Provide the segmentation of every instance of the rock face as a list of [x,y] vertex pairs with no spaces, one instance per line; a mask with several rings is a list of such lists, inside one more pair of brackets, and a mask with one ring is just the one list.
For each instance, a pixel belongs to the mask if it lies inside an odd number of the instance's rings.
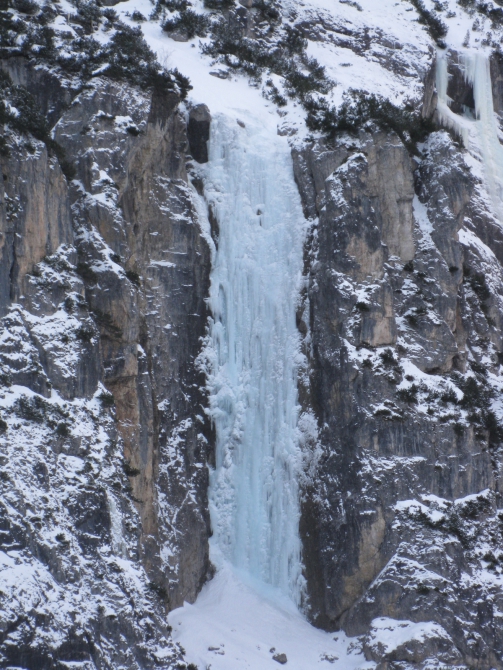
[[[74,210],[80,224],[79,249],[83,265],[96,275],[87,280],[87,297],[92,311],[98,314],[102,336],[104,381],[116,398],[117,414],[124,442],[124,454],[130,468],[140,473],[130,479],[140,512],[145,562],[156,583],[174,585],[168,595],[172,607],[194,599],[208,570],[208,548],[209,521],[206,509],[207,475],[203,465],[207,460],[202,388],[205,379],[194,370],[206,321],[205,299],[209,278],[209,250],[198,225],[185,169],[186,125],[177,111],[178,100],[174,93],[165,99],[142,100],[132,109],[126,92],[108,84],[79,98],[57,125],[56,137],[71,155],[84,156],[78,167],[87,192],[75,194]],[[84,233],[93,227],[98,231],[98,243]],[[170,546],[171,556],[162,558],[164,546]],[[199,422],[196,426],[194,407],[200,406]],[[92,268],[102,263],[109,265],[98,273]],[[156,490],[163,490],[163,499],[158,499]],[[174,529],[171,519],[178,519]]]
[[[301,524],[307,591],[307,611],[312,621],[327,629],[367,635],[366,658],[384,663],[401,662],[420,667],[429,658],[481,668],[501,668],[503,640],[497,618],[503,596],[493,577],[502,545],[500,507],[502,458],[492,401],[500,392],[502,281],[499,235],[493,235],[494,220],[482,198],[482,185],[472,176],[457,143],[441,128],[430,135],[420,158],[412,157],[394,134],[361,131],[358,138],[341,137],[330,146],[320,141],[293,151],[295,173],[307,216],[313,218],[313,231],[305,254],[309,280],[301,319],[311,375],[303,390],[303,402],[318,418],[320,451],[311,481],[305,486]],[[422,622],[438,622],[422,639],[411,632],[412,643],[390,648],[376,641],[386,627],[400,624],[408,630]],[[464,90],[456,97],[467,107],[469,94]]]
[[[45,145],[10,134],[9,155],[1,159],[3,175],[0,220],[0,307],[3,324],[0,360],[2,367],[2,516],[0,538],[13,563],[3,573],[0,647],[3,663],[30,668],[53,668],[60,662],[93,662],[92,667],[170,667],[182,655],[170,641],[163,619],[169,609],[194,600],[210,569],[208,555],[207,462],[211,455],[211,431],[205,415],[204,378],[195,365],[207,321],[205,298],[208,292],[210,252],[200,228],[194,204],[194,192],[186,173],[187,130],[176,93],[147,98],[131,87],[98,80],[71,100],[71,105],[55,120],[54,137],[75,162],[76,174],[70,188],[56,160],[49,157]],[[14,59],[3,63],[16,84],[38,80],[42,108],[47,99],[72,91],[71,80],[64,87],[55,75]],[[62,604],[56,621],[52,599]]]

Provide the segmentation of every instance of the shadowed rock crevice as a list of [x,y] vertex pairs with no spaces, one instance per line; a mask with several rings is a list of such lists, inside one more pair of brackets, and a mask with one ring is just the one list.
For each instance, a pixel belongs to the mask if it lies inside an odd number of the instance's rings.
[[190,151],[194,159],[199,163],[206,163],[208,160],[208,143],[210,136],[210,130],[211,118],[209,110],[206,105],[202,104],[196,106],[190,110],[187,131]]

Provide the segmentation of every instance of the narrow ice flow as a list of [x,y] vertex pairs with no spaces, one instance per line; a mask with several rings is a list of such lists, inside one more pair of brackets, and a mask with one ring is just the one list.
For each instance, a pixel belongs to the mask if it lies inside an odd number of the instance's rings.
[[123,558],[127,557],[127,550],[123,535],[122,524],[122,517],[115,498],[108,492],[108,501],[111,524],[111,529],[112,549],[115,555]]
[[218,114],[212,121],[206,195],[218,228],[218,240],[211,278],[210,305],[212,316],[208,349],[209,367],[210,408],[216,431],[216,466],[210,477],[209,499],[214,543],[223,556],[247,579],[274,587],[299,605],[302,591],[301,546],[298,530],[299,518],[298,472],[300,457],[296,436],[298,414],[297,373],[299,338],[295,316],[301,278],[305,222],[293,175],[292,161],[287,141],[253,119],[246,118],[246,124]]
[[447,96],[448,74],[446,57],[440,54],[437,61],[437,76],[438,110],[441,122],[455,130],[463,140],[465,146],[482,164],[484,182],[496,217],[503,225],[503,148],[500,143],[498,122],[494,110],[489,58],[484,52],[476,51],[462,54],[462,63],[465,73],[465,78],[473,87],[475,106],[475,119],[467,112],[463,118],[453,113],[449,108],[450,101]]

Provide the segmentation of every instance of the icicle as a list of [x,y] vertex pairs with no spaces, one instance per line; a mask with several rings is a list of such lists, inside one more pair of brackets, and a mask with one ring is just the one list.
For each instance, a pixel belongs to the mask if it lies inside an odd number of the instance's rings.
[[248,121],[245,129],[233,121],[220,116],[213,119],[210,143],[209,181],[215,190],[206,194],[218,221],[219,239],[211,280],[210,305],[213,318],[210,331],[213,354],[213,369],[209,380],[212,414],[217,434],[216,467],[210,478],[210,508],[215,541],[226,558],[238,568],[255,579],[278,588],[299,604],[302,586],[299,532],[299,498],[297,472],[300,461],[296,432],[298,413],[296,357],[300,346],[295,316],[302,265],[304,219],[294,179],[289,148],[285,140]]
[[450,110],[450,105],[452,101],[447,95],[448,81],[448,63],[444,52],[439,51],[437,54],[436,71],[436,85],[438,98],[437,105],[438,122],[445,127],[452,129],[462,139],[464,146],[469,147],[469,127],[467,119],[459,116]]
[[436,84],[438,99],[437,110],[438,108],[439,113],[444,113],[446,108],[450,106],[450,101],[447,95],[448,81],[448,66],[447,61],[443,52],[437,52],[436,71]]

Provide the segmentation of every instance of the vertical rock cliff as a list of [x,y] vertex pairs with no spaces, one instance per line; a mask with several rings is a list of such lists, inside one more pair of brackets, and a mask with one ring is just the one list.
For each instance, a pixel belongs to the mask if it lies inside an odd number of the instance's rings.
[[[499,259],[499,232],[483,182],[471,173],[457,137],[438,127],[426,140],[418,157],[411,155],[395,134],[371,131],[328,144],[318,142],[294,153],[297,179],[307,214],[314,218],[311,246],[306,250],[309,278],[304,315],[310,363],[306,400],[319,420],[321,453],[312,479],[305,488],[301,526],[309,597],[309,616],[321,626],[336,630],[341,626],[351,634],[367,634],[364,647],[369,659],[420,663],[433,654],[444,662],[483,668],[500,667],[502,641],[498,621],[501,592],[491,574],[501,542],[501,461],[499,421],[496,417],[500,388],[502,275]],[[425,645],[416,643],[383,655],[378,643],[384,616],[391,631],[394,620],[435,621],[442,626]],[[474,94],[464,79],[461,88],[453,85],[458,66],[456,53],[449,57],[451,110],[459,111]]]
[[[209,571],[206,461],[211,453],[211,430],[205,417],[204,379],[194,366],[205,330],[210,257],[194,206],[194,193],[186,174],[187,130],[176,93],[148,96],[131,87],[100,80],[78,94],[47,71],[16,60],[3,65],[16,85],[31,81],[43,107],[47,98],[59,101],[59,92],[72,93],[54,120],[54,138],[74,160],[75,172],[70,185],[43,143],[11,133],[8,155],[2,158],[2,285],[0,290],[3,321],[1,357],[3,390],[2,439],[3,506],[2,545],[9,558],[5,565],[3,639],[4,661],[25,667],[54,667],[68,660],[93,661],[99,667],[149,667],[175,660],[179,654],[170,642],[164,618],[166,609],[194,599]],[[52,601],[62,603],[57,616],[51,610]],[[51,630],[58,631],[58,640],[50,640]]]

